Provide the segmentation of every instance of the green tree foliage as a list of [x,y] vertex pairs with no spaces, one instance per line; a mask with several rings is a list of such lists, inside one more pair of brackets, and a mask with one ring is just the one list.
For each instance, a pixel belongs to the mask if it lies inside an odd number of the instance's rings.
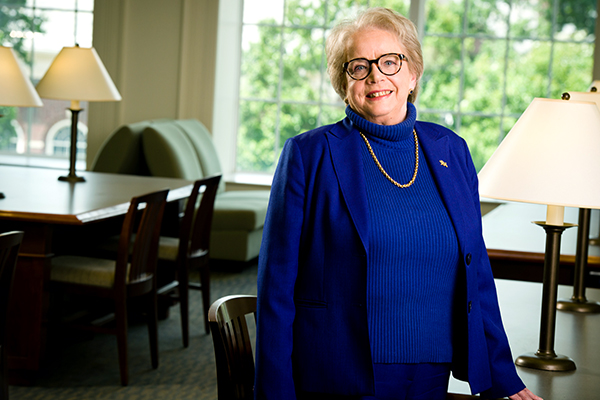
[[[559,98],[564,91],[585,91],[591,82],[596,0],[559,0],[555,8],[553,0],[428,0],[426,4],[426,22],[423,46],[425,68],[418,101],[419,119],[439,123],[454,130],[467,140],[477,169],[481,168],[534,97]],[[370,6],[386,6],[408,15],[409,2],[400,0],[364,1],[287,0],[283,27],[275,21],[263,21],[260,25],[248,27],[258,39],[250,42],[243,51],[240,126],[238,138],[238,166],[239,170],[272,171],[284,141],[290,137],[323,124],[332,123],[344,117],[344,105],[331,89],[325,70],[324,42],[329,28],[342,19],[355,15],[358,10]]]
[[[42,32],[42,25],[45,18],[38,16],[33,16],[23,11],[21,7],[26,4],[26,0],[0,0],[0,44],[4,46],[8,46],[12,47],[16,54],[27,64],[31,63],[30,55],[24,48],[24,39],[18,36],[13,37],[9,34],[13,31],[22,32]],[[0,107],[0,123],[0,150],[8,150],[13,151],[16,144],[16,138],[17,134],[12,122],[17,116],[17,109],[12,107]]]

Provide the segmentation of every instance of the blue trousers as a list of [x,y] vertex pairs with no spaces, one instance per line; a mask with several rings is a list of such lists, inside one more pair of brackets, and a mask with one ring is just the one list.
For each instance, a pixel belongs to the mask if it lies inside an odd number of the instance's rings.
[[445,400],[450,376],[450,363],[420,363],[418,364],[374,364],[375,390],[375,396],[344,396],[328,394],[306,393],[298,393],[298,400],[422,400]]

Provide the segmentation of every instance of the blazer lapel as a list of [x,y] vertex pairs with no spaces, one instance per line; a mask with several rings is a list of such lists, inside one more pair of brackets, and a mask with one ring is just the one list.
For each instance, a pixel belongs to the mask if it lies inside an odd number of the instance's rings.
[[327,136],[329,143],[332,162],[344,200],[348,207],[351,216],[366,251],[368,251],[369,225],[369,220],[367,199],[362,160],[361,160],[359,135],[353,129],[347,117],[341,124],[337,124],[330,132]]
[[[449,137],[443,133],[438,136],[431,136],[423,134],[419,136],[419,141],[433,177],[453,224],[462,250],[464,250],[465,238],[461,237],[463,232],[465,232],[465,217],[463,211],[465,203],[467,200],[468,193],[463,193],[457,188],[455,176],[457,166],[452,165],[452,158],[450,154],[449,141]],[[417,126],[417,134],[419,134],[418,124]]]

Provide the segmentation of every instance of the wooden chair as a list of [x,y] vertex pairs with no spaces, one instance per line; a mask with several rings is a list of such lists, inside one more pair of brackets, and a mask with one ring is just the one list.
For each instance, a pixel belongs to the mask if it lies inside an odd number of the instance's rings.
[[[153,369],[158,367],[158,345],[156,295],[156,267],[159,235],[168,189],[132,198],[121,232],[116,260],[111,260],[79,256],[59,256],[51,259],[51,274],[50,289],[54,292],[96,297],[113,300],[115,308],[115,326],[70,324],[74,327],[97,332],[115,334],[117,337],[121,382],[124,386],[128,384],[127,325],[127,299],[137,297],[143,300],[147,311],[151,356]],[[130,244],[137,220],[139,224],[131,247]]]
[[212,334],[216,363],[218,400],[253,399],[254,373],[254,361],[251,341],[246,320],[246,315],[253,314],[256,323],[256,296],[248,295],[233,295],[220,298],[212,304],[209,311],[209,324]]
[[[208,312],[210,304],[210,286],[209,253],[210,237],[215,199],[221,177],[220,174],[195,181],[190,198],[189,196],[181,225],[178,239],[164,236],[160,237],[158,254],[159,262],[175,265],[178,279],[158,289],[158,295],[163,296],[168,296],[174,300],[178,300],[180,304],[183,345],[188,348],[189,343],[189,289],[202,290],[205,332],[209,334],[208,319]],[[189,283],[189,270],[196,270],[200,272],[200,283]],[[200,204],[196,207],[199,195],[201,195]]]
[[7,356],[6,351],[6,337],[8,309],[11,292],[13,278],[19,249],[24,235],[24,233],[19,231],[14,231],[0,234],[0,400],[7,400],[9,397]]

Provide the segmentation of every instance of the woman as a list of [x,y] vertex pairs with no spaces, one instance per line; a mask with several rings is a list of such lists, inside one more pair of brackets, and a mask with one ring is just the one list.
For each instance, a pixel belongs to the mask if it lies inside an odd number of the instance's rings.
[[423,68],[421,50],[413,23],[389,9],[376,8],[366,11],[354,21],[342,23],[333,30],[327,42],[328,70],[333,86],[347,104],[345,120],[294,137],[286,141],[274,179],[259,261],[258,309],[255,394],[257,399],[445,399],[450,371],[456,378],[469,381],[472,392],[495,398],[509,395],[511,399],[537,399],[517,376],[499,312],[492,274],[483,240],[476,173],[466,143],[454,133],[438,125],[416,121],[414,102]]

